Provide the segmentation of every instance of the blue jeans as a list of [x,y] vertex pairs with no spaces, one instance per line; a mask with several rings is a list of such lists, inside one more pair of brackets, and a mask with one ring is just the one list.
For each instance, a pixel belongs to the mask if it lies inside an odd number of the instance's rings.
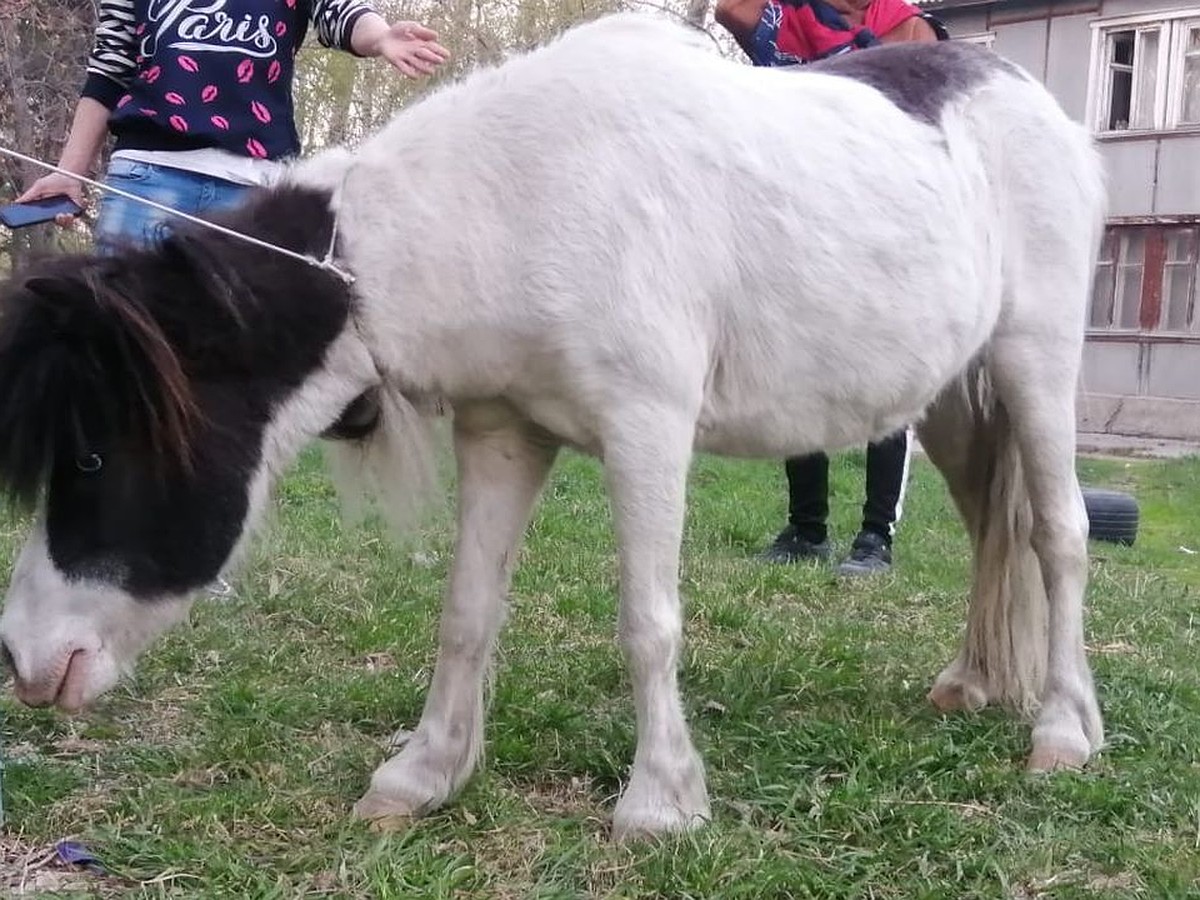
[[[199,216],[235,207],[253,187],[181,169],[118,158],[110,161],[104,183],[133,195],[147,199],[181,212]],[[122,246],[150,246],[163,238],[175,222],[183,221],[163,211],[116,194],[104,192],[102,196],[93,236],[97,246],[103,252],[109,252]]]

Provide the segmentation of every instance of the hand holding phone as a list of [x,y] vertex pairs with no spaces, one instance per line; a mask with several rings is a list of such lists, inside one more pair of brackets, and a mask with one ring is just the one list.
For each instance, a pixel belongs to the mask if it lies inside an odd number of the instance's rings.
[[0,222],[12,229],[20,228],[53,220],[60,215],[74,216],[82,212],[82,208],[73,200],[65,195],[60,195],[30,201],[13,203],[0,208]]

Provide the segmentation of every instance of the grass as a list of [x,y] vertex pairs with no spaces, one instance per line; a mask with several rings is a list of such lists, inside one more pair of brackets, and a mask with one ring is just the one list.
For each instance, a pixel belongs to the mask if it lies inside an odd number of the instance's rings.
[[[347,817],[395,727],[416,724],[433,659],[437,608],[449,555],[450,529],[435,523],[419,546],[398,551],[375,531],[343,529],[317,458],[307,455],[278,491],[276,519],[228,600],[201,603],[191,621],[145,657],[135,678],[83,718],[71,720],[2,701],[6,824],[0,891],[14,892],[23,875],[33,896],[496,898],[967,898],[1186,897],[1200,893],[1200,664],[1195,610],[1200,581],[1200,551],[1200,459],[1172,462],[1080,461],[1084,482],[1136,492],[1144,523],[1134,548],[1094,544],[1088,634],[1109,732],[1109,747],[1086,772],[1030,778],[1020,770],[1029,730],[1000,712],[943,718],[923,698],[933,676],[952,655],[963,619],[967,547],[937,475],[923,462],[915,468],[893,574],[864,582],[839,582],[827,567],[769,567],[751,559],[782,522],[784,498],[780,466],[700,459],[695,466],[683,571],[688,641],[681,682],[696,741],[706,761],[716,821],[680,840],[619,846],[608,840],[608,819],[633,752],[632,704],[614,636],[614,552],[597,465],[571,456],[561,462],[530,534],[499,656],[484,766],[455,803],[399,834],[378,835]],[[844,550],[861,500],[862,456],[848,453],[833,472],[835,535]],[[68,873],[45,863],[45,849],[67,835],[86,843],[111,870],[107,876]],[[0,570],[11,562],[22,527],[0,524]]]

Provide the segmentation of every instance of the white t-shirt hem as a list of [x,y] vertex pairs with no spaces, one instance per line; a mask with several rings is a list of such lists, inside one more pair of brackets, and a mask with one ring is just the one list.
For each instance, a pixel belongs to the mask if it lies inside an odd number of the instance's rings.
[[113,153],[113,158],[117,158],[188,171],[193,173],[222,179],[237,184],[253,186],[270,186],[284,173],[287,164],[274,160],[267,160],[237,155],[217,148],[202,149],[177,151],[125,149]]

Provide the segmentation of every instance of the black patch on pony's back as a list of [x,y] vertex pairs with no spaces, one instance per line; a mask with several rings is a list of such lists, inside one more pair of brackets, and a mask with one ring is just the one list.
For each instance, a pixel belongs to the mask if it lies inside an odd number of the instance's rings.
[[[347,286],[331,273],[214,231],[187,224],[150,249],[128,249],[111,256],[66,256],[13,277],[0,292],[0,481],[11,496],[29,503],[45,488],[48,540],[52,560],[69,577],[89,576],[114,581],[137,596],[150,597],[198,588],[216,576],[241,532],[249,502],[248,483],[260,464],[263,432],[277,407],[321,364],[329,346],[345,327],[354,301]],[[287,186],[255,193],[243,207],[220,218],[223,225],[320,259],[329,246],[332,224],[328,192]]]
[[850,78],[874,87],[907,114],[922,121],[936,125],[945,106],[997,73],[1003,72],[1020,76],[1022,71],[990,50],[962,42],[946,41],[934,43],[897,43],[844,54],[811,64],[801,70]]

